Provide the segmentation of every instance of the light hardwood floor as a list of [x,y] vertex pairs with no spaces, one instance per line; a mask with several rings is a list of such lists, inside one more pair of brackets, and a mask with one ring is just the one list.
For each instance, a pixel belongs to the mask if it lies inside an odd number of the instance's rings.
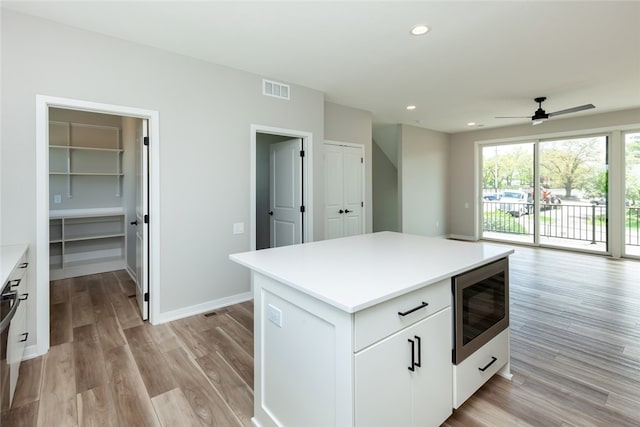
[[[249,426],[253,403],[252,303],[248,302],[155,327],[141,321],[135,305],[134,284],[124,271],[51,282],[51,349],[47,355],[24,362],[8,426]],[[511,320],[512,382],[495,376],[445,422],[447,426],[640,426],[640,262],[612,260],[602,257],[517,247],[511,259]]]

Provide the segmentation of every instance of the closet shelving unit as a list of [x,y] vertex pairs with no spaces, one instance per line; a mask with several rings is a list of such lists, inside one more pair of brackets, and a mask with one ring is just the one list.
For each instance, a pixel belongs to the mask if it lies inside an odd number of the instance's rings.
[[[126,247],[126,216],[123,207],[98,208],[90,206],[90,201],[86,208],[51,210],[49,227],[50,237],[50,278],[54,280],[121,269],[125,267]],[[49,125],[49,168],[50,180],[57,176],[66,178],[66,198],[73,199],[75,186],[90,186],[90,179],[107,180],[115,180],[115,196],[121,197],[123,176],[122,167],[122,149],[119,128],[115,127],[80,124],[67,122],[51,121]]]

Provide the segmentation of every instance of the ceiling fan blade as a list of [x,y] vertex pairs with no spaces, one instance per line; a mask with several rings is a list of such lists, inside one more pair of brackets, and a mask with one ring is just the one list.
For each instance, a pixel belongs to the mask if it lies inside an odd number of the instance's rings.
[[549,117],[565,114],[577,112],[581,111],[595,108],[596,107],[592,104],[588,104],[580,106],[579,106],[563,110],[557,111],[556,112],[548,113]]
[[519,119],[526,118],[528,119],[532,117],[530,116],[498,116],[493,118],[505,118],[512,119],[517,118]]

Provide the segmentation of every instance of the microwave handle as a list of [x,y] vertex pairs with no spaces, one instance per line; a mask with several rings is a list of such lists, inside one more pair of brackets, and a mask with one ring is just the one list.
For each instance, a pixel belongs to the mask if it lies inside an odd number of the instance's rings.
[[2,294],[2,299],[8,299],[13,300],[13,304],[9,312],[0,322],[0,333],[4,332],[9,325],[16,312],[19,305],[20,301],[17,297],[17,293],[13,292]]

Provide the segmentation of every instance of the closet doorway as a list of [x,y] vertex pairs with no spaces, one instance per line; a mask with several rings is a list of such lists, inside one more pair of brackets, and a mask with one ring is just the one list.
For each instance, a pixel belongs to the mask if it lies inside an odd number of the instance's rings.
[[158,177],[157,146],[158,112],[57,98],[38,97],[37,110],[37,184],[38,190],[37,229],[36,312],[43,315],[36,318],[37,354],[45,354],[49,347],[49,281],[123,269],[127,271],[136,284],[136,301],[142,319],[153,322],[157,309],[157,272],[149,270],[149,264],[158,254],[157,246],[149,246],[149,235],[157,236],[159,217],[156,210]]
[[290,245],[311,241],[312,219],[310,180],[312,138],[311,133],[253,125],[251,129],[251,187],[250,191],[251,215],[251,250]]

